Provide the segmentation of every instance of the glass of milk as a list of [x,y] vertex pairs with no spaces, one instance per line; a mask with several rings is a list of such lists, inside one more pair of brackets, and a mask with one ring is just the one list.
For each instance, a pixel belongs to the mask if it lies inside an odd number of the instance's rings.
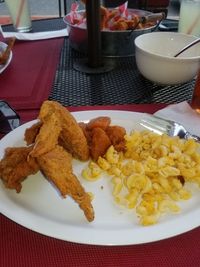
[[13,24],[17,31],[22,32],[29,32],[32,28],[30,12],[28,2],[28,0],[5,0],[5,2],[8,8]]
[[178,31],[184,33],[194,35],[200,37],[200,0],[182,0],[181,3],[180,12],[179,27]]

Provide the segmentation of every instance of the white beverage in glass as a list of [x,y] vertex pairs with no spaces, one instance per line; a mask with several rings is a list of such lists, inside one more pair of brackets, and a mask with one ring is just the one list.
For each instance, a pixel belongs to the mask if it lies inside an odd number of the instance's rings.
[[200,37],[200,0],[182,0],[181,3],[180,13],[179,28],[179,32],[180,32],[193,35],[198,36]]
[[31,24],[31,20],[29,8],[27,0],[5,0],[5,2],[8,8],[13,24],[16,29],[20,32],[29,32],[32,28]]

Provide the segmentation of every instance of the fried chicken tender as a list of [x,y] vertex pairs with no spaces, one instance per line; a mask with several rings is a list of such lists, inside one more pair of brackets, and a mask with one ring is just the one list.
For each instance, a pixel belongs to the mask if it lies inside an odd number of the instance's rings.
[[42,122],[45,122],[47,117],[52,115],[50,114],[55,114],[56,117],[59,118],[62,130],[61,131],[59,137],[62,141],[62,144],[64,148],[74,156],[74,157],[84,161],[89,159],[89,149],[86,138],[81,128],[78,124],[75,119],[67,109],[57,102],[53,101],[45,101],[40,109],[39,118]]
[[41,127],[40,126],[39,132],[35,139],[35,142],[33,150],[29,154],[33,157],[37,157],[43,154],[48,152],[53,149],[58,142],[58,138],[60,134],[61,130],[61,126],[59,118],[55,115],[57,114],[52,114],[48,116],[47,116],[44,122]]
[[59,190],[62,196],[65,197],[68,195],[72,197],[79,205],[79,207],[83,210],[86,217],[89,222],[94,221],[94,211],[91,203],[91,199],[88,193],[87,194],[77,178],[72,171],[72,158],[70,154],[60,146],[55,146],[55,148],[49,152],[38,157],[37,160],[39,164],[40,168],[47,178],[54,183],[54,184]]
[[30,157],[28,161],[27,162],[27,158],[29,154],[33,148],[33,146],[28,146],[30,147],[16,147],[8,148],[5,150],[5,154],[3,158],[0,162],[0,177],[4,183],[6,187],[11,189],[15,189],[18,194],[21,190],[22,186],[21,184],[29,175],[37,173],[39,170],[39,166],[34,158]]
[[25,130],[24,139],[25,140],[27,145],[30,145],[34,143],[37,135],[38,135],[41,125],[42,127],[42,123],[43,122],[39,121],[33,125],[29,128],[28,128]]

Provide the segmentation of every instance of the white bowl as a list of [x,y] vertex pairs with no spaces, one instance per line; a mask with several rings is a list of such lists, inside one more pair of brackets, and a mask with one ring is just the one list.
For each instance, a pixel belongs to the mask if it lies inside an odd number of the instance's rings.
[[191,80],[196,76],[197,72],[200,67],[200,43],[198,43],[175,58],[173,56],[182,48],[197,38],[197,37],[185,34],[174,32],[154,32],[152,33],[148,33],[138,36],[135,40],[135,51],[136,63],[139,70],[143,76],[153,82],[158,84],[169,85],[184,83]]

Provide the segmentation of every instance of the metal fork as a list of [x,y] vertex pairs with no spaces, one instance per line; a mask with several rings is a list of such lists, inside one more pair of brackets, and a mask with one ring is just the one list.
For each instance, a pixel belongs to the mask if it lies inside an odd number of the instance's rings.
[[192,134],[185,129],[182,125],[174,121],[169,120],[153,115],[148,114],[148,117],[144,119],[141,120],[143,121],[139,124],[141,125],[149,130],[150,130],[160,135],[165,133],[166,134],[170,136],[179,136],[179,137],[187,140],[188,139],[193,139],[198,142],[200,142],[200,137]]

